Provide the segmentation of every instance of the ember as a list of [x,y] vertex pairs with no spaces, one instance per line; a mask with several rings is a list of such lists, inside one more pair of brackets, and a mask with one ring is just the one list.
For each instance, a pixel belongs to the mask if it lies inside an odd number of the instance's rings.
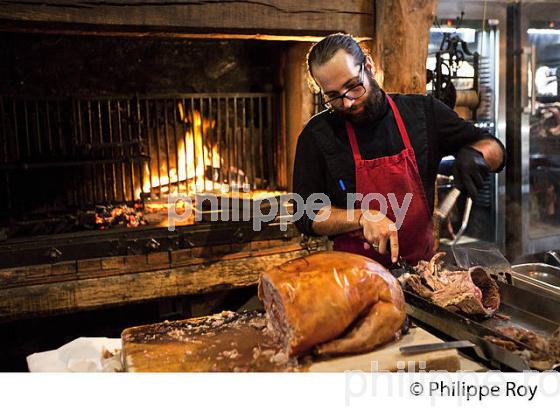
[[111,206],[97,206],[96,211],[95,224],[98,229],[107,229],[113,226],[125,226],[130,228],[148,224],[148,222],[144,219],[141,204],[135,203],[133,207],[129,207],[126,205],[113,207]]

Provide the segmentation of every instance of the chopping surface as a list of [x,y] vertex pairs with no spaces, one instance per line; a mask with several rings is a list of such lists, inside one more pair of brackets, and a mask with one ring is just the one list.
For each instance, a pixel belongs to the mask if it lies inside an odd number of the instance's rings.
[[456,350],[450,350],[403,356],[398,350],[402,346],[430,343],[442,341],[421,328],[413,328],[399,340],[388,344],[368,353],[330,358],[319,358],[309,355],[297,362],[286,356],[267,328],[265,314],[257,312],[236,313],[232,312],[222,312],[221,314],[200,318],[154,324],[126,329],[122,334],[124,366],[127,371],[144,372],[179,372],[240,371],[265,372],[293,371],[334,372],[350,370],[370,371],[375,370],[442,370],[455,371],[459,369],[459,357]]

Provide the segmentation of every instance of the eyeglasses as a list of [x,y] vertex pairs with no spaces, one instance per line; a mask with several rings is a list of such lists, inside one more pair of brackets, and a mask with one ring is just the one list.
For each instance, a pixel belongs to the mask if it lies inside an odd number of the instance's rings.
[[345,98],[353,101],[361,97],[366,93],[366,89],[363,83],[364,64],[362,63],[360,66],[360,82],[347,90],[346,92],[328,100],[324,101],[324,105],[328,108],[338,108],[343,106],[343,101]]

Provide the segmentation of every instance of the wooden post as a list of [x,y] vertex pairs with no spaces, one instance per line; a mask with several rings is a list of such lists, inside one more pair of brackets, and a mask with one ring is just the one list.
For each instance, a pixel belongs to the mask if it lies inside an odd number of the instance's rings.
[[308,86],[306,75],[306,55],[312,43],[293,43],[288,49],[285,67],[284,107],[286,130],[287,167],[288,185],[290,192],[292,188],[292,183],[293,167],[298,136],[313,113],[313,96]]
[[376,32],[374,39],[374,59],[376,63],[377,71],[376,77],[385,91],[403,93],[426,93],[426,61],[428,52],[429,32],[437,8],[437,0],[376,0],[375,6]]

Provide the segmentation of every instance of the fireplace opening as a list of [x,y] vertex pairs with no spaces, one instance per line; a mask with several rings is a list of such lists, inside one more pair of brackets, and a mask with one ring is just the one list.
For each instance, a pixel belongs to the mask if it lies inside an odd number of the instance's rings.
[[154,224],[161,227],[167,207],[169,195],[192,197],[200,193],[227,195],[235,191],[248,190],[249,196],[262,196],[279,188],[274,165],[282,160],[274,116],[276,97],[274,93],[192,93],[174,95],[56,99],[38,99],[4,96],[0,100],[2,131],[0,150],[0,167],[4,180],[0,204],[2,211],[12,222],[4,222],[8,238],[31,234],[48,234],[90,229],[105,229],[118,225],[130,227]]
[[[0,231],[2,239],[90,230],[109,229],[113,227],[164,226],[169,194],[192,196],[201,192],[232,196],[232,191],[247,191],[250,198],[272,195],[287,188],[285,172],[286,148],[282,133],[282,87],[278,80],[286,48],[283,44],[253,41],[182,40],[103,38],[11,34],[5,33],[1,35],[13,68],[5,76],[0,99]],[[48,54],[52,61],[49,69],[37,66]],[[76,67],[87,72],[87,78],[77,77],[73,71]],[[151,83],[139,86],[142,79]]]

